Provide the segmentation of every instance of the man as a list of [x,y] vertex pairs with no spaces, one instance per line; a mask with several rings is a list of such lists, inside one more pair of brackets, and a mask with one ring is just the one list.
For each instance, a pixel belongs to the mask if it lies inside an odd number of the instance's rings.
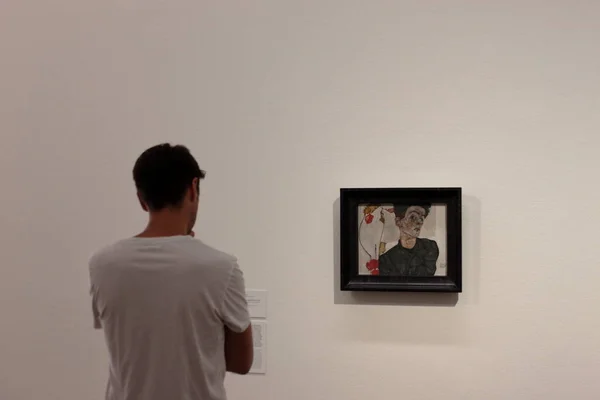
[[419,238],[420,232],[426,218],[429,214],[431,206],[428,203],[419,205],[394,205],[394,212],[396,216],[395,222],[400,232],[398,244],[379,257],[379,275],[398,276],[421,277],[434,276],[436,271],[436,264],[439,254],[439,248],[435,241],[427,239]]
[[253,359],[252,333],[245,295],[243,275],[235,258],[214,249],[193,238],[199,198],[199,181],[206,176],[186,147],[163,144],[148,149],[138,159],[132,171],[141,208],[149,213],[149,221],[146,228],[135,237],[122,240],[96,253],[90,260],[91,290],[95,328],[104,330],[110,361],[106,400],[225,400],[224,378],[227,371],[245,375],[250,369]]

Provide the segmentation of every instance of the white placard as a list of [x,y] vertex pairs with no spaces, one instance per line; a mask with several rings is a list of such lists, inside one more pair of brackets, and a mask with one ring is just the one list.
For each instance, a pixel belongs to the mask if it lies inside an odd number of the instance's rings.
[[264,319],[267,318],[267,291],[265,290],[248,289],[246,292],[246,301],[247,299],[249,313],[251,318],[260,318]]
[[251,366],[250,374],[266,374],[266,367],[267,355],[266,351],[267,347],[267,325],[266,321],[260,320],[252,320],[252,331],[254,343],[254,358],[252,368]]

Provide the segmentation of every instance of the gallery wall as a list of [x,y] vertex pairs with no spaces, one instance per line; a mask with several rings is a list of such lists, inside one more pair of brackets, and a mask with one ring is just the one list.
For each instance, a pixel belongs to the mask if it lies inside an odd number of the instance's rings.
[[[264,376],[227,377],[230,399],[275,400],[363,399],[532,400],[596,399],[599,391],[598,315],[600,270],[597,254],[600,192],[597,188],[600,105],[600,3],[589,1],[339,1],[101,1],[61,0],[52,2],[5,0],[0,3],[0,177],[2,204],[0,211],[0,398],[8,400],[102,400],[108,363],[101,334],[92,330],[86,259],[97,247],[141,230],[145,216],[137,207],[130,172],[134,160],[145,147],[164,141],[189,145],[208,174],[203,184],[198,234],[204,241],[238,256],[250,288],[269,290],[268,373]],[[458,296],[339,293],[338,284],[339,187],[462,186],[464,195],[464,292]]]

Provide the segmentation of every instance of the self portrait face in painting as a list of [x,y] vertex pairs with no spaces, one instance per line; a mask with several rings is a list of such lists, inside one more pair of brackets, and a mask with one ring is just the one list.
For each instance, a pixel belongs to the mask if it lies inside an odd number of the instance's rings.
[[413,238],[418,238],[426,218],[429,213],[429,207],[412,205],[414,206],[404,207],[400,206],[395,207],[396,219],[396,223],[402,235],[406,235]]

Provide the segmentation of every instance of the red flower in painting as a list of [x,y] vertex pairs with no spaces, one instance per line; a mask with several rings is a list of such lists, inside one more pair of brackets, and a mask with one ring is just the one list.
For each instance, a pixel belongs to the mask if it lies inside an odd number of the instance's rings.
[[365,222],[368,224],[372,223],[372,222],[374,218],[375,217],[371,214],[368,214],[365,218]]
[[373,271],[378,269],[378,260],[372,259],[366,263],[366,266],[368,270],[372,272]]
[[370,272],[372,276],[373,275],[379,275],[379,269],[375,269]]

